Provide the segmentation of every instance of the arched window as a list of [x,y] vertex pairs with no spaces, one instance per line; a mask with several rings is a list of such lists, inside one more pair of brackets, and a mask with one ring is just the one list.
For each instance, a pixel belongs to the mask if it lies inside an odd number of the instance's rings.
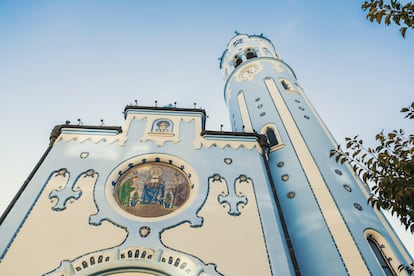
[[281,83],[284,89],[291,89],[291,87],[288,81],[284,80],[281,80]]
[[247,49],[246,56],[247,59],[251,59],[257,57],[256,53],[252,50],[251,49]]
[[372,235],[367,236],[367,240],[378,261],[380,264],[386,276],[390,275],[392,276],[396,275],[396,274],[389,263],[388,259],[385,255],[383,251],[381,246],[378,243],[373,237]]
[[270,147],[276,146],[278,143],[278,141],[275,133],[273,129],[271,128],[267,128],[266,130],[266,134]]
[[263,126],[260,132],[260,133],[265,135],[269,146],[270,151],[273,151],[283,147],[283,144],[280,137],[276,127],[274,124],[267,124]]
[[239,57],[237,57],[235,61],[235,67],[237,67],[242,63],[242,59]]

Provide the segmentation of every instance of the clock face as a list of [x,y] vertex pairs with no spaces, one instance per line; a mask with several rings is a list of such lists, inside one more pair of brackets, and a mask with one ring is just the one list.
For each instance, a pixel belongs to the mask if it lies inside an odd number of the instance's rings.
[[254,65],[250,65],[242,69],[238,76],[238,80],[241,81],[248,80],[252,80],[255,75],[261,71],[261,68],[258,66],[260,65],[252,64]]
[[160,217],[171,213],[179,209],[188,200],[191,188],[189,178],[178,168],[169,164],[158,162],[151,162],[131,167],[118,181],[115,186],[114,192],[114,196],[118,205],[125,211],[133,215],[140,217]]

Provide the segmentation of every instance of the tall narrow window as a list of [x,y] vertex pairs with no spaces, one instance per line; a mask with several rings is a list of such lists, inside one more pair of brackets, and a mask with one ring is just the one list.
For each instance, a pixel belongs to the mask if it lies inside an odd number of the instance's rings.
[[242,60],[239,56],[235,61],[235,67],[238,67],[242,62]]
[[266,136],[268,145],[271,152],[279,149],[284,146],[282,142],[281,138],[278,132],[276,125],[272,124],[266,124],[261,128],[260,133]]
[[368,242],[377,259],[381,266],[385,274],[385,275],[389,276],[388,275],[392,276],[397,275],[391,267],[387,258],[382,250],[380,245],[378,243],[372,236],[368,236],[367,239]]
[[290,89],[290,86],[288,82],[284,80],[282,80],[281,83],[284,89]]
[[272,128],[269,128],[266,130],[266,134],[270,147],[272,147],[278,144],[278,141],[274,131]]

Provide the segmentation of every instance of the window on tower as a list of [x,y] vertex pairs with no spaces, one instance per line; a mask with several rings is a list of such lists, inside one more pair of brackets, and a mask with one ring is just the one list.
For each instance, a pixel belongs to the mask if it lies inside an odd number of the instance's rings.
[[387,275],[393,276],[397,274],[395,272],[392,268],[389,262],[391,260],[385,254],[383,250],[384,246],[385,245],[380,245],[376,239],[371,235],[370,234],[367,238],[368,243],[370,246],[374,254],[382,268],[386,276]]
[[269,145],[270,151],[274,151],[283,147],[284,146],[282,142],[276,127],[274,124],[265,124],[267,125],[263,126],[260,132],[260,133],[265,135],[266,136],[268,145]]
[[267,128],[266,133],[266,137],[267,135],[268,142],[271,148],[272,147],[278,145],[278,141],[275,133],[273,129],[271,128]]
[[242,63],[242,59],[240,57],[236,57],[235,62],[235,67],[237,67]]
[[256,53],[251,49],[247,49],[246,56],[247,59],[251,59],[257,57]]
[[284,89],[291,89],[291,87],[290,83],[286,80],[282,79],[281,81],[281,85],[282,85]]

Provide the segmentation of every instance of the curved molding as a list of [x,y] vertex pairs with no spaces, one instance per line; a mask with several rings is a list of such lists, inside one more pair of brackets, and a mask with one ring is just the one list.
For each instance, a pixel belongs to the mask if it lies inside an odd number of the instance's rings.
[[[365,239],[368,245],[368,238],[372,238],[378,245],[384,256],[387,260],[388,264],[391,266],[395,273],[399,274],[398,271],[399,271],[398,267],[400,264],[397,257],[389,244],[385,238],[378,232],[373,229],[366,229],[364,233]],[[375,255],[374,251],[372,255]],[[400,275],[405,275],[404,273]],[[380,264],[377,265],[381,266]]]
[[90,253],[79,257],[71,261],[67,260],[61,262],[60,266],[52,271],[43,275],[48,276],[95,275],[111,275],[112,273],[131,272],[138,272],[149,273],[153,275],[195,276],[197,275],[210,276],[217,276],[222,274],[217,272],[215,264],[209,264],[205,265],[201,260],[186,254],[166,249],[157,249],[139,246],[134,246],[123,249],[116,248],[111,250],[104,250]]

